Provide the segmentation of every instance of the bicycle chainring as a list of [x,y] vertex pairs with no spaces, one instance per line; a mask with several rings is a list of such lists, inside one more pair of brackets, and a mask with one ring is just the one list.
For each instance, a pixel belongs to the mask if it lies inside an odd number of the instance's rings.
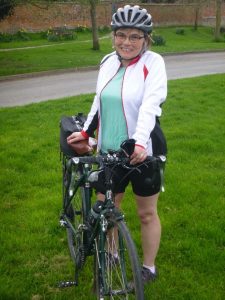
[[80,269],[83,267],[85,260],[85,254],[83,245],[79,245],[79,247],[77,247],[76,256],[75,260],[76,266],[79,270]]

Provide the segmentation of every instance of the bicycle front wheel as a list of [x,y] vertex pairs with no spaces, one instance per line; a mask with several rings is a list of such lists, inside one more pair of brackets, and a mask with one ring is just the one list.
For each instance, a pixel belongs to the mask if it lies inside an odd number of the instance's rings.
[[90,196],[90,190],[79,184],[82,175],[82,171],[78,168],[74,168],[71,170],[64,170],[64,180],[66,183],[66,188],[64,192],[64,208],[68,222],[69,222],[66,227],[68,244],[69,249],[71,257],[75,265],[78,269],[81,268],[84,262],[85,256],[84,242],[86,233],[82,227],[84,223],[86,216],[89,204]]
[[123,221],[110,220],[108,232],[101,231],[96,240],[97,248],[95,260],[95,275],[97,299],[101,300],[108,299],[130,299],[143,300],[144,296],[143,283],[142,284],[140,265],[135,246],[127,227]]

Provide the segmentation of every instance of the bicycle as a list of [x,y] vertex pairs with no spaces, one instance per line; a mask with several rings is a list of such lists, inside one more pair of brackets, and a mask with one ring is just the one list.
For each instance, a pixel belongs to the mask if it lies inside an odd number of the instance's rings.
[[[129,159],[123,154],[129,152],[129,142],[121,146],[121,150],[107,154],[101,154],[94,156],[82,156],[69,158],[63,155],[63,207],[60,219],[60,224],[66,228],[69,251],[75,266],[75,280],[68,282],[62,282],[60,286],[65,287],[74,285],[78,285],[78,281],[79,273],[85,263],[87,257],[93,255],[94,257],[94,282],[97,299],[135,299],[140,300],[144,299],[144,292],[141,275],[141,270],[137,253],[135,246],[124,219],[124,215],[114,206],[114,196],[112,190],[112,174],[115,166],[120,165],[126,168],[132,168],[127,166]],[[94,211],[91,204],[92,186],[96,183],[99,172],[104,172],[106,192],[104,202],[100,201],[99,212]],[[161,159],[152,157],[147,162],[158,164]],[[98,167],[93,169],[94,164]]]

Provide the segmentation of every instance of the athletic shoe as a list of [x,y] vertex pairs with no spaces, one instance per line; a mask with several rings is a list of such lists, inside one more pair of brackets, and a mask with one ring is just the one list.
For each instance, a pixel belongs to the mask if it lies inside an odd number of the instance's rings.
[[144,267],[143,266],[141,271],[142,273],[142,280],[144,284],[145,284],[155,281],[155,280],[157,277],[157,272],[153,273],[147,268]]
[[[157,272],[153,273],[147,268],[143,267],[142,266],[141,273],[143,285],[153,282],[156,278],[157,276]],[[129,282],[128,285],[128,289],[131,291],[135,290],[134,289],[134,282]]]

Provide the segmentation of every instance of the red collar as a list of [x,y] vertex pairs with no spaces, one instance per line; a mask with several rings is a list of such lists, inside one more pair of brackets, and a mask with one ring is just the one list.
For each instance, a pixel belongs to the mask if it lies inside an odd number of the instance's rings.
[[141,57],[139,54],[138,56],[132,59],[128,66],[132,65],[138,62]]

